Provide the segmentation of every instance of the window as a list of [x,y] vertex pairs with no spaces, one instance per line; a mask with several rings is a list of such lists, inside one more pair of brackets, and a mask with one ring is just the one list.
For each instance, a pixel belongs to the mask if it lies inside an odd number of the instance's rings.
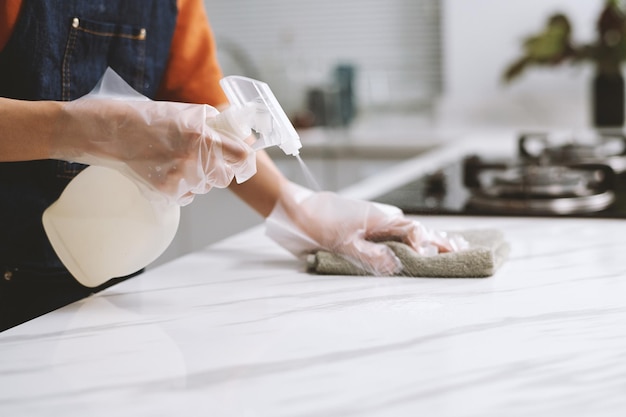
[[441,13],[440,0],[318,0],[314,2],[301,0],[205,0],[206,9],[217,39],[219,54],[225,73],[245,75],[268,82],[288,114],[305,105],[307,91],[330,84],[332,71],[338,65],[347,64],[355,67],[354,95],[358,108],[415,109],[428,105],[442,90],[441,51]]

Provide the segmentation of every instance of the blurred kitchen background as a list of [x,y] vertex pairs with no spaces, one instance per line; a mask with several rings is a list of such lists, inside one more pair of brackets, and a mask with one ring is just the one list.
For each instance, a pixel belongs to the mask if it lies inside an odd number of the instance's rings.
[[[505,68],[521,54],[523,39],[542,30],[551,14],[561,12],[567,15],[572,25],[574,42],[591,42],[594,38],[597,17],[605,0],[327,0],[313,2],[300,0],[205,0],[206,9],[216,37],[220,60],[225,74],[245,75],[268,83],[288,115],[300,131],[303,143],[302,156],[323,189],[338,190],[431,148],[462,132],[479,129],[520,128],[552,128],[582,129],[590,125],[589,93],[593,67],[587,64],[529,68],[515,81],[506,85],[501,81]],[[213,190],[183,209],[183,216],[176,240],[157,264],[197,249],[261,222],[261,218],[225,190]],[[298,163],[273,149],[270,153],[289,178],[306,185]]]
[[[268,82],[290,116],[307,108],[307,93],[321,89],[330,94],[337,86],[332,73],[338,66],[349,65],[355,68],[354,94],[361,116],[382,112],[420,112],[435,106],[446,120],[460,125],[525,123],[530,124],[553,124],[561,122],[559,109],[564,106],[578,104],[586,93],[586,70],[585,66],[536,69],[525,74],[523,79],[505,88],[500,81],[505,67],[520,54],[522,39],[542,29],[548,16],[556,11],[565,13],[572,21],[574,39],[591,41],[595,34],[595,21],[605,1],[600,0],[390,0],[383,2],[371,0],[320,0],[316,2],[277,0],[258,2],[251,0],[204,0],[217,38],[224,73],[249,75]],[[490,110],[480,115],[482,109]]]
[[328,106],[332,107],[332,100],[339,100],[338,69],[354,69],[354,95],[361,109],[379,108],[386,110],[415,110],[429,104],[441,91],[441,2],[437,0],[390,0],[383,2],[373,0],[347,1],[320,0],[315,2],[279,0],[253,1],[206,0],[205,4],[216,35],[221,62],[225,73],[238,73],[268,82],[287,113],[291,116],[302,114],[315,99],[316,92],[323,95]]

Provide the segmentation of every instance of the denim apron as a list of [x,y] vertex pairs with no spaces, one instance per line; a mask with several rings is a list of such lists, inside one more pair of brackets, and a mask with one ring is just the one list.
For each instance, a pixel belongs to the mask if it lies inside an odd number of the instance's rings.
[[[166,66],[177,15],[176,0],[72,0],[68,1],[46,0],[24,0],[12,37],[0,54],[0,96],[25,100],[48,100],[67,101],[77,99],[91,90],[109,65],[137,91],[152,99],[157,91]],[[54,252],[45,234],[41,219],[44,210],[55,201],[72,178],[83,169],[84,165],[54,160],[0,163],[0,225],[3,235],[0,244],[0,331],[84,297],[103,288],[84,288],[71,277]],[[114,279],[102,287],[112,285]]]

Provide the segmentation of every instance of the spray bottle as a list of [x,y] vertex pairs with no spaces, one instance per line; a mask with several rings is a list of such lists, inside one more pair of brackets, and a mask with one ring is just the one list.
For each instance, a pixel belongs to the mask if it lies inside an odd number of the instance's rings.
[[[45,210],[42,219],[45,231],[53,248],[70,273],[82,284],[89,287],[95,287],[114,277],[126,276],[140,270],[158,258],[170,245],[178,229],[180,218],[180,205],[147,199],[135,182],[113,169],[99,166],[90,166],[77,175],[67,186],[57,201]],[[206,122],[214,127],[231,133],[242,140],[254,133],[257,139],[251,146],[256,150],[278,145],[287,155],[298,155],[301,144],[299,137],[267,84],[256,80],[239,76],[229,76],[219,82],[232,106]]]

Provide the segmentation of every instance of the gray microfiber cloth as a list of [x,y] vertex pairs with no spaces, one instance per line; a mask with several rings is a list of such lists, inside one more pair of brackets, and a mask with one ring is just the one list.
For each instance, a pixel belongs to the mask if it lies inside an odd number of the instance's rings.
[[[444,253],[433,256],[421,256],[408,246],[402,243],[393,241],[382,242],[391,248],[401,261],[404,267],[398,276],[451,278],[471,278],[492,276],[509,255],[510,247],[499,230],[491,229],[481,229],[447,233],[460,235],[466,239],[469,244],[468,249],[452,253]],[[369,275],[369,273],[338,255],[325,251],[319,251],[307,257],[307,268],[309,272],[324,275]]]

